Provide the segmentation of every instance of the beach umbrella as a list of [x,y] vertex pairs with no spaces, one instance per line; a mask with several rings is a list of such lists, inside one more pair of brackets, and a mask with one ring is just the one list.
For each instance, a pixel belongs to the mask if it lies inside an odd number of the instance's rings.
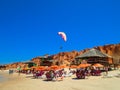
[[37,68],[33,67],[34,68],[36,69],[34,70],[44,70],[46,68],[43,66],[42,66],[35,67]]
[[79,67],[75,65],[71,65],[70,68],[74,68],[72,69]]
[[47,71],[51,70],[51,67],[47,67],[43,70]]
[[20,65],[19,67],[18,65],[17,70],[20,71],[21,69]]
[[62,68],[66,68],[68,66],[64,65],[62,65],[58,66],[62,69]]
[[81,64],[77,67],[80,68],[85,68],[91,66],[91,64]]
[[38,67],[34,66],[32,67],[30,68],[32,69],[36,69]]
[[60,66],[54,65],[50,67],[52,70],[56,70],[60,68],[58,67]]
[[96,67],[104,67],[102,64],[98,63],[97,63],[92,66]]
[[37,68],[41,69],[45,69],[45,67],[44,66],[40,66]]
[[54,65],[49,67],[53,68],[58,68],[58,66],[56,65]]
[[24,68],[21,69],[23,70],[30,70],[32,68],[26,67]]

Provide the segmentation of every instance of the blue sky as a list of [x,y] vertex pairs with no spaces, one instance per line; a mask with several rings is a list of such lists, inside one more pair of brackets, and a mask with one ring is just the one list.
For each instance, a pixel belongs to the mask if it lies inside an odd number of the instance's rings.
[[[107,44],[113,44],[120,43],[120,1],[118,0],[0,0],[0,54],[0,64],[10,63],[15,62],[29,60],[34,57],[39,56],[45,55],[46,54],[50,54],[50,55],[59,53],[59,52],[76,50],[78,51],[82,50],[86,48],[91,48],[95,46],[101,46]],[[57,32],[62,31],[66,33],[67,37],[67,42],[64,42],[61,38],[57,33]],[[64,48],[60,49],[60,47],[61,46]]]

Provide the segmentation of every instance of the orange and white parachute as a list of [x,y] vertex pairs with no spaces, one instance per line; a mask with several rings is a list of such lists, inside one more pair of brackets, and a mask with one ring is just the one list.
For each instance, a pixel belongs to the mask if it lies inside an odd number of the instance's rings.
[[64,41],[67,41],[67,38],[65,33],[63,32],[58,32],[58,34],[62,37]]

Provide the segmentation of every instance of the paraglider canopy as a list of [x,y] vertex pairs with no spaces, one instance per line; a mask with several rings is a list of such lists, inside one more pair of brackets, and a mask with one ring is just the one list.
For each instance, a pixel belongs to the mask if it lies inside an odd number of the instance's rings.
[[62,37],[64,41],[67,41],[67,38],[65,33],[63,32],[58,32],[58,34]]

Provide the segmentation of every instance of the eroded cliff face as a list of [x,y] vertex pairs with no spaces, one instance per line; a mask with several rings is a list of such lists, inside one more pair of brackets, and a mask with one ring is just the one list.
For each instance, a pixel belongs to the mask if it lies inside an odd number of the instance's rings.
[[27,65],[21,62],[15,62],[17,63],[8,64],[6,65],[6,69],[13,69],[19,67],[17,66],[21,66],[23,68],[27,66]]
[[[90,49],[86,49],[79,52],[77,51],[65,52],[61,52],[57,54],[53,55],[52,54],[53,63],[51,64],[55,65],[57,64],[61,65],[66,64],[64,65],[69,65],[73,62],[75,61],[75,57],[80,55],[89,50]],[[113,57],[113,61],[115,64],[120,63],[120,44],[110,44],[112,45],[107,45],[103,46],[93,47],[101,51],[102,52],[103,52]],[[8,69],[9,68],[16,68],[19,64],[21,67],[25,67],[27,65],[21,62],[17,62],[19,63],[15,63],[6,65]],[[42,60],[38,57],[32,59],[30,59],[38,65],[40,65],[41,61]]]
[[96,47],[97,49],[113,57],[113,61],[115,64],[120,63],[120,44],[112,44],[110,45],[100,46]]
[[60,65],[64,65],[62,64],[69,65],[74,61],[75,61],[75,57],[81,54],[81,53],[76,51],[72,51],[70,52],[62,52],[55,55],[53,55],[53,61],[54,59],[53,64],[53,65],[57,64]]
[[40,66],[41,62],[41,58],[37,57],[34,58],[30,61],[32,61],[38,66]]

